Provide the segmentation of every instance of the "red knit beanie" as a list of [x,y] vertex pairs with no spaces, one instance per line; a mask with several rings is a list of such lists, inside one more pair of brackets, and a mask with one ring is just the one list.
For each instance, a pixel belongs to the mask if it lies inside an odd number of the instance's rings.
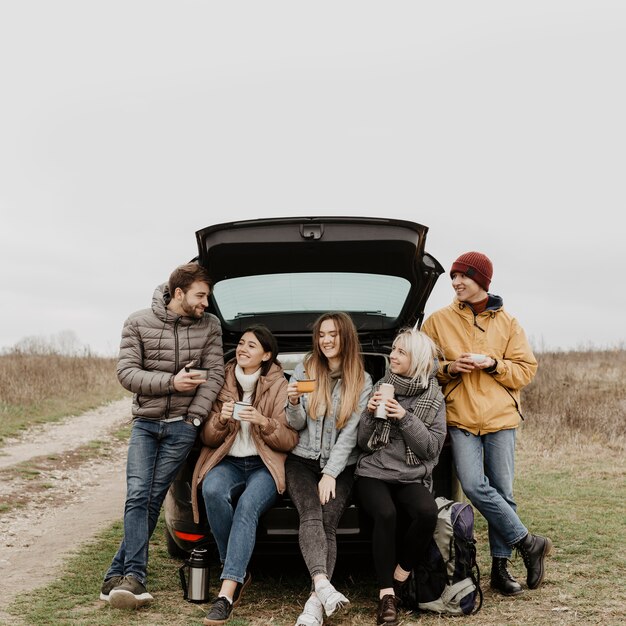
[[454,273],[459,272],[464,274],[472,279],[486,291],[488,291],[493,273],[493,268],[492,263],[487,256],[479,252],[472,251],[465,253],[458,257],[452,265],[450,272],[451,278]]

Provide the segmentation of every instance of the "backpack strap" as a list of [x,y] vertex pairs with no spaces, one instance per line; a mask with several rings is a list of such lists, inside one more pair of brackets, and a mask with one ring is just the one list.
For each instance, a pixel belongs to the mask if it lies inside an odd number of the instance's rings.
[[462,597],[475,590],[476,586],[471,578],[468,577],[451,585],[447,585],[442,593],[441,598],[446,604],[454,603],[457,596]]

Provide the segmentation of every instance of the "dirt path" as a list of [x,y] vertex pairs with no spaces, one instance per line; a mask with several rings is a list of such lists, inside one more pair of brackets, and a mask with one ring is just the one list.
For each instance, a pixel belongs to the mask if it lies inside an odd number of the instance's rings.
[[[54,578],[64,557],[113,521],[122,518],[125,493],[125,469],[126,443],[114,446],[108,454],[87,460],[66,470],[60,468],[51,473],[51,481],[44,497],[33,497],[25,506],[0,513],[0,623],[15,623],[4,611],[17,594],[40,587]],[[0,451],[0,469],[10,470],[18,463],[67,452],[95,441],[110,440],[108,435],[129,420],[130,412],[130,399],[124,399],[57,424],[50,424],[24,433],[21,437],[7,441]],[[15,479],[2,481],[0,492],[11,493],[22,478],[15,472]]]

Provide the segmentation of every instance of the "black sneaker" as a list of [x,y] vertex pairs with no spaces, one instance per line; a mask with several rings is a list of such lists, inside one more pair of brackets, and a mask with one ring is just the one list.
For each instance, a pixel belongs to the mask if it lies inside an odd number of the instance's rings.
[[117,575],[104,580],[101,587],[100,600],[109,602],[109,595],[113,588],[114,588],[121,584],[124,580],[124,576]]
[[144,606],[152,601],[153,597],[147,591],[144,585],[133,576],[129,575],[124,577],[123,581],[109,592],[109,603],[112,608],[125,609],[135,609]]
[[226,597],[218,597],[214,602],[206,617],[203,620],[203,624],[210,626],[222,624],[228,620],[231,614],[233,607],[233,603],[232,605]]
[[246,587],[250,584],[251,580],[251,576],[249,572],[246,572],[244,579],[242,583],[238,583],[233,596],[233,608],[237,606]]

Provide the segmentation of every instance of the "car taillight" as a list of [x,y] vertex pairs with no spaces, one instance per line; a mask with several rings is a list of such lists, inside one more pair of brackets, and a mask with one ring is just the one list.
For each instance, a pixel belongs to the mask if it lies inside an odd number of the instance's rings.
[[188,533],[177,531],[175,529],[174,533],[178,538],[187,541],[195,542],[200,540],[205,539],[205,535],[202,534]]

